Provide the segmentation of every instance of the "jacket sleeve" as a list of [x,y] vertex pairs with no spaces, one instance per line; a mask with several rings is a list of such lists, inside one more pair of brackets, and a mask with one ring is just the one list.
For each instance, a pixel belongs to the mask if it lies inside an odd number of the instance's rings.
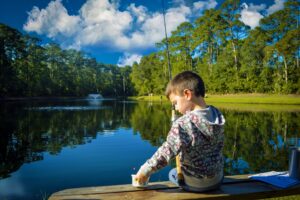
[[186,143],[187,142],[182,139],[186,137],[182,137],[184,133],[183,129],[177,124],[179,123],[174,123],[171,129],[168,134],[167,139],[158,149],[151,158],[144,163],[141,167],[138,173],[142,173],[148,176],[149,176],[160,169],[166,166],[170,161],[172,159],[177,155],[186,144]]

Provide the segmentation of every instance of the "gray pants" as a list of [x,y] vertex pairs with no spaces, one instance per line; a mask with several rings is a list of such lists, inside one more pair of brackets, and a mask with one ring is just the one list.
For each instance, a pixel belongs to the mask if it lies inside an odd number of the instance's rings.
[[222,179],[215,184],[208,186],[201,187],[201,188],[190,186],[184,183],[179,185],[177,177],[177,171],[174,167],[169,173],[169,180],[173,183],[181,187],[186,191],[195,192],[203,192],[207,191],[214,190],[218,189],[221,185],[224,177],[222,177]]

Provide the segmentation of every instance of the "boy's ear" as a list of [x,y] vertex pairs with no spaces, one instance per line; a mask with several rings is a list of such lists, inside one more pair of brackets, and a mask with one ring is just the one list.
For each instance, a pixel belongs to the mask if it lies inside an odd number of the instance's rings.
[[187,100],[190,100],[192,97],[192,91],[188,89],[186,89],[183,91],[185,98],[186,96]]

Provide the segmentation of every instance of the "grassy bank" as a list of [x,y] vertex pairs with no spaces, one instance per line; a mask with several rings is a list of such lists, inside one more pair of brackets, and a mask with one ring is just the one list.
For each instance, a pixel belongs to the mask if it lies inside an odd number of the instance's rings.
[[[259,94],[238,94],[218,95],[214,95],[208,94],[205,98],[206,102],[209,103],[228,103],[249,104],[271,104],[290,105],[300,105],[300,95],[281,95]],[[131,97],[129,98],[133,100],[150,101],[167,101],[167,98],[164,96],[139,96],[135,97]]]

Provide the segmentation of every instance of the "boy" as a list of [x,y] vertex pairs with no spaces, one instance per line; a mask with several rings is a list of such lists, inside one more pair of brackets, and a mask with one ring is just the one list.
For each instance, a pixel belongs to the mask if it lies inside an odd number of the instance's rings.
[[[169,83],[166,89],[166,95],[171,102],[179,112],[184,114],[174,122],[168,134],[167,139],[151,158],[144,163],[139,170],[136,176],[136,181],[142,184],[147,181],[151,174],[164,167],[169,163],[169,161],[179,155],[180,161],[180,168],[183,174],[184,182],[182,188],[188,191],[201,192],[218,188],[221,184],[223,179],[223,157],[222,152],[224,141],[224,134],[223,128],[225,123],[225,119],[219,110],[212,106],[207,106],[204,100],[205,93],[205,89],[203,81],[196,73],[189,71],[185,71],[175,76]],[[170,173],[171,176],[177,174],[173,168]]]

